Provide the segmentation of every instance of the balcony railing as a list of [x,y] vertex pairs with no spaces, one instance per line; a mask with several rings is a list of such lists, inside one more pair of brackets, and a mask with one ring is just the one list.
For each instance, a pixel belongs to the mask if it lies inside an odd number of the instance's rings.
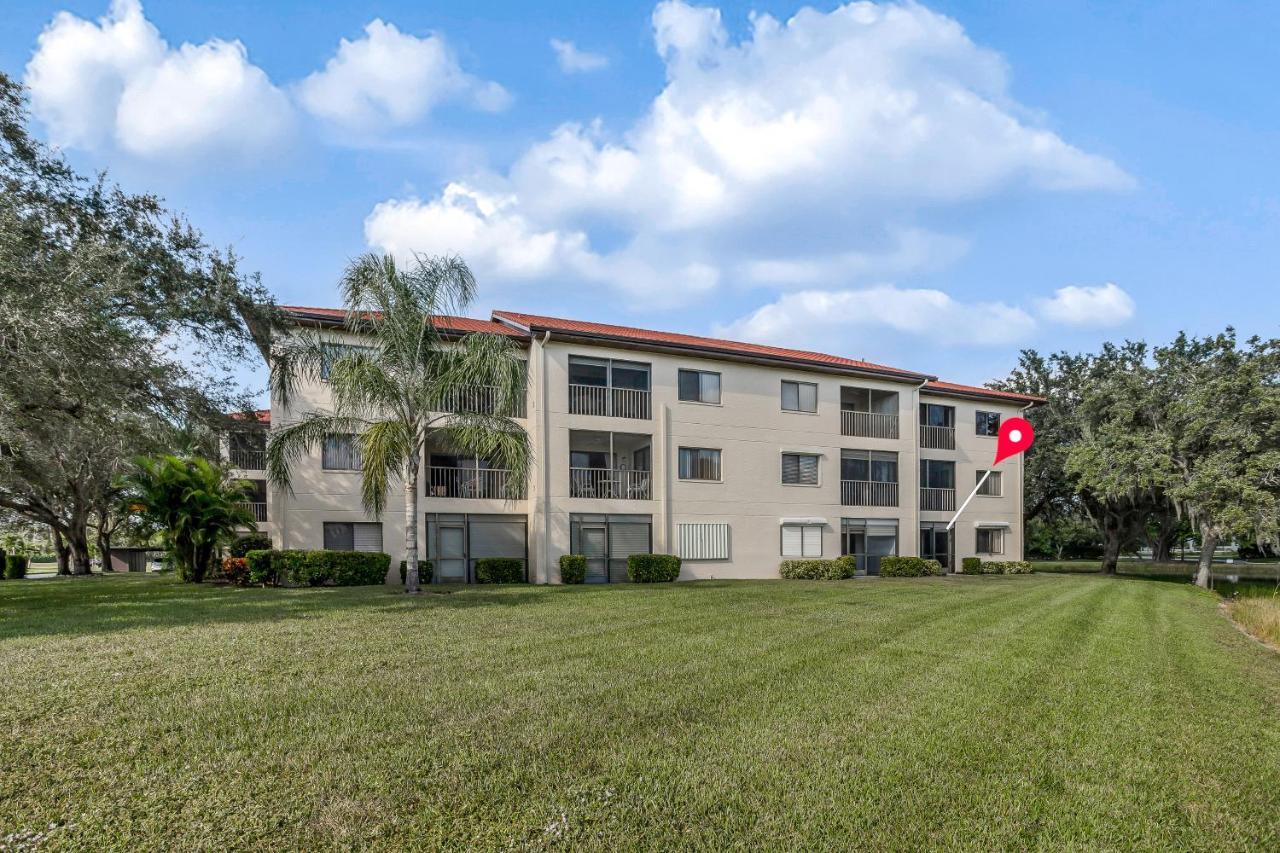
[[432,466],[428,470],[427,496],[432,497],[475,499],[520,500],[524,498],[524,484],[512,481],[508,469],[461,468]]
[[651,419],[650,391],[602,386],[569,384],[569,410],[571,414],[595,415],[637,419]]
[[895,439],[899,437],[899,418],[898,414],[892,414],[846,410],[841,410],[841,429],[843,435],[874,438]]
[[920,447],[931,449],[955,449],[955,431],[954,427],[933,426],[920,424]]
[[652,473],[648,471],[618,470],[599,468],[582,468],[570,467],[570,497],[582,498],[648,500],[651,496]]
[[[476,385],[454,389],[448,394],[442,404],[443,412],[462,412],[486,414],[498,413],[501,400],[500,390],[497,386],[485,385]],[[521,418],[526,417],[525,398],[521,397],[514,402],[510,416]]]
[[920,511],[954,511],[956,494],[954,489],[934,488],[921,487],[920,492]]
[[898,507],[898,483],[858,480],[841,480],[841,501],[844,506]]
[[265,522],[268,520],[267,511],[267,504],[264,502],[243,502],[239,505],[248,510],[253,517],[258,522]]
[[242,470],[260,471],[266,469],[266,450],[255,450],[235,448],[230,448],[228,455],[231,467]]

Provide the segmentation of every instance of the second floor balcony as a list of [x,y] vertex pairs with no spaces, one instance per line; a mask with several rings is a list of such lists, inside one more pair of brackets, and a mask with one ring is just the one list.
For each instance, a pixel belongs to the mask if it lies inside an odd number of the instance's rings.
[[255,520],[260,523],[268,521],[267,504],[265,501],[249,501],[240,503],[240,506],[248,510]]
[[576,430],[570,432],[569,497],[617,500],[649,500],[653,497],[652,441],[649,435]]
[[950,512],[956,509],[956,491],[952,488],[931,488],[925,487],[920,489],[920,511],[937,511]]
[[880,482],[864,480],[841,480],[841,504],[848,506],[888,507],[895,507],[899,506],[898,487],[898,482]]

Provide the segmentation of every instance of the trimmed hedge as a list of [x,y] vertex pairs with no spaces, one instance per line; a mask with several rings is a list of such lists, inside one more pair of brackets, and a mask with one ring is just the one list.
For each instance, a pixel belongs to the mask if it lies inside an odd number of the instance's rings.
[[248,562],[245,557],[232,556],[224,559],[222,565],[222,575],[228,582],[238,586],[245,586],[249,585],[250,575]]
[[559,563],[561,582],[565,584],[581,584],[585,582],[587,559],[585,555],[566,554],[559,557]]
[[264,550],[251,550],[245,556],[247,567],[247,581],[253,585],[277,585],[279,581],[278,575],[273,567],[272,559],[275,552],[263,549]]
[[918,577],[942,574],[941,564],[936,560],[907,556],[886,556],[881,558],[880,567],[880,576],[885,577]]
[[632,554],[627,559],[628,578],[635,583],[651,583],[672,582],[676,580],[679,574],[681,566],[681,559],[673,555],[659,554]]
[[1033,567],[1031,563],[1027,561],[990,561],[983,563],[983,569],[984,573],[998,574],[1028,574],[1033,573]]
[[781,561],[780,574],[783,579],[811,580],[837,580],[851,578],[856,575],[856,558],[848,556],[831,559],[802,559]]
[[316,550],[291,550],[274,551],[253,550],[246,557],[249,582],[267,584],[285,583],[300,586],[354,586],[383,584],[390,565],[390,556],[384,553]]
[[272,546],[270,538],[263,534],[247,534],[236,539],[228,546],[229,557],[244,558],[250,551],[259,550],[270,550]]
[[25,556],[13,555],[6,555],[4,562],[4,577],[7,579],[20,579],[26,576],[29,564],[29,558]]
[[475,579],[478,584],[500,584],[523,583],[526,579],[524,561],[516,558],[491,557],[476,559],[475,564]]
[[961,561],[961,573],[966,574],[980,574],[982,571],[982,561],[977,557],[964,557]]
[[[433,576],[433,563],[429,560],[419,559],[418,563],[419,579],[419,584],[423,585],[431,583]],[[402,585],[407,584],[407,560],[400,560],[399,567],[400,581]]]

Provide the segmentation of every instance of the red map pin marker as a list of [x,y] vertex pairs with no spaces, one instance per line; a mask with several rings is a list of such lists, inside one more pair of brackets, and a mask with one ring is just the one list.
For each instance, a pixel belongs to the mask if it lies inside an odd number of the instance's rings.
[[1013,417],[1003,421],[999,429],[996,454],[993,465],[1009,457],[1014,456],[1027,450],[1032,444],[1034,440],[1034,428],[1025,418]]

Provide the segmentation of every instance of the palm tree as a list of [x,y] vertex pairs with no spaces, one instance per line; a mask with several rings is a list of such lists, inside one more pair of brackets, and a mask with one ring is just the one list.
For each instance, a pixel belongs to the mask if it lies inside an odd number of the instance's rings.
[[163,455],[136,460],[135,470],[125,477],[123,485],[124,511],[138,514],[158,527],[180,578],[198,583],[203,580],[222,544],[233,538],[241,527],[255,528],[255,519],[245,505],[249,488],[248,482],[231,479],[226,472],[206,459]]
[[[460,451],[498,461],[508,472],[509,485],[525,483],[532,453],[525,430],[511,418],[525,396],[525,366],[510,339],[492,334],[449,335],[440,318],[463,313],[476,294],[476,280],[460,258],[417,256],[402,269],[392,257],[366,253],[349,264],[339,284],[346,313],[345,328],[361,337],[363,345],[342,347],[311,329],[298,330],[273,345],[271,385],[274,398],[287,409],[300,382],[315,382],[327,375],[333,410],[308,412],[295,422],[273,429],[267,445],[267,475],[274,486],[288,489],[291,465],[333,434],[357,435],[362,459],[362,502],[375,517],[382,515],[392,480],[400,479],[405,499],[406,592],[419,592],[417,520],[420,470],[429,433],[440,437]],[[481,411],[458,411],[457,401],[479,386],[488,387],[492,405],[474,407]]]

